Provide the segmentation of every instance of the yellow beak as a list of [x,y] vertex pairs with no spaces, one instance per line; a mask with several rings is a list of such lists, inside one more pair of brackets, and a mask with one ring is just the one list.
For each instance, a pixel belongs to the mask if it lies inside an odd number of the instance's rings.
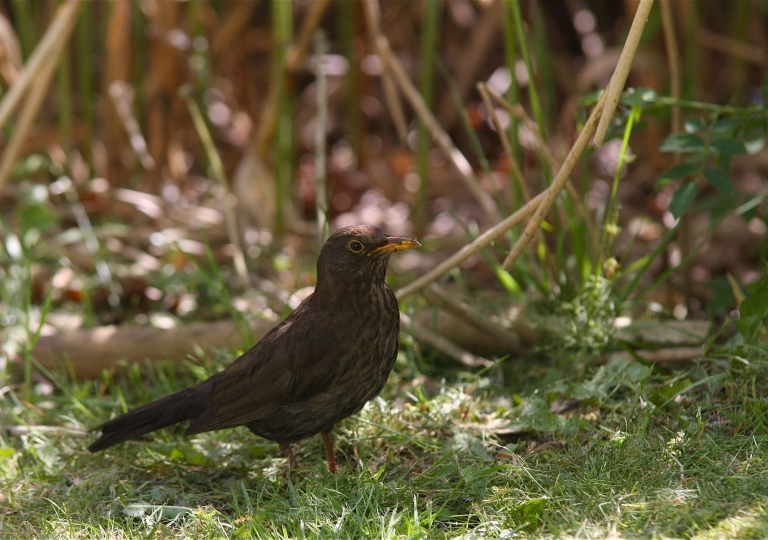
[[375,249],[368,254],[368,256],[376,254],[385,254],[408,249],[421,247],[421,244],[415,239],[403,237],[387,237],[387,243]]

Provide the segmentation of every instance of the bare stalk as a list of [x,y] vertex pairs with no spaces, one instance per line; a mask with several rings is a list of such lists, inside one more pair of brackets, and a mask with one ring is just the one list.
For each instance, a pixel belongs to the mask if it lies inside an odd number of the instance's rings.
[[[23,144],[39,111],[48,89],[57,63],[74,28],[81,3],[80,0],[71,0],[59,8],[56,17],[38,46],[33,53],[16,82],[5,96],[0,106],[0,127],[5,123],[22,98],[27,97],[12,136],[5,148],[0,165],[0,191],[2,191]],[[34,78],[35,84],[29,85]]]
[[617,66],[606,91],[608,95],[607,101],[594,137],[594,146],[600,148],[604,141],[625,84],[646,23],[654,0],[640,0],[635,16]]
[[379,54],[386,67],[398,84],[403,94],[410,104],[416,114],[430,132],[435,141],[445,153],[467,187],[483,208],[496,223],[502,218],[493,199],[482,187],[466,157],[456,148],[452,141],[427,106],[423,98],[410,80],[403,67],[393,54],[388,42],[384,36],[380,36],[377,40]]
[[553,205],[555,200],[568,180],[579,159],[596,130],[600,116],[604,109],[608,93],[606,90],[601,97],[574,144],[565,159],[561,168],[558,172],[549,188],[542,192],[543,198],[534,215],[518,240],[502,264],[503,268],[509,269],[522,252],[535,233],[542,221]]
[[400,315],[402,331],[410,335],[417,340],[431,346],[457,361],[469,367],[487,367],[493,364],[489,360],[472,354],[462,349],[443,337],[436,334],[424,328],[413,320],[407,315],[401,312]]

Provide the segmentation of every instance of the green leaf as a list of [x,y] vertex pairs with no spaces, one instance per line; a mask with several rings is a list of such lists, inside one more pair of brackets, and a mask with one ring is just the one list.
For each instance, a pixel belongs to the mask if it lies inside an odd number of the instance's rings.
[[765,137],[757,137],[752,139],[748,139],[744,141],[746,152],[751,155],[754,155],[760,152],[765,146]]
[[509,508],[510,514],[515,517],[515,522],[521,525],[526,525],[537,524],[546,519],[548,512],[548,500],[544,498],[535,498],[520,503]]
[[209,462],[205,455],[191,447],[185,445],[181,447],[174,447],[170,453],[169,457],[176,461],[181,461],[193,465],[201,465],[199,466],[207,465]]
[[740,318],[735,321],[737,327],[745,339],[749,343],[754,343],[766,317],[768,317],[768,272],[748,288],[749,296],[741,303],[740,310]]
[[742,119],[734,117],[728,117],[719,119],[713,124],[712,129],[712,133],[722,133],[731,132],[735,129],[741,127],[744,123]]
[[660,180],[675,180],[689,176],[698,171],[698,165],[691,163],[683,163],[674,166],[660,175]]
[[630,387],[650,377],[652,370],[636,361],[619,355],[612,357],[606,365],[600,367],[592,378],[582,383],[573,383],[568,390],[568,396],[579,401],[595,399],[605,399],[614,391],[617,386],[626,386]]
[[493,460],[493,456],[491,455],[483,441],[467,433],[461,432],[457,432],[449,445],[450,449],[459,454],[467,455],[467,456],[482,460]]
[[653,105],[658,96],[653,90],[641,87],[639,88],[631,88],[624,92],[621,98],[621,103],[625,105],[636,106],[642,110]]
[[43,231],[57,223],[59,218],[57,213],[47,204],[33,204],[20,210],[18,214],[20,228],[23,234],[32,229],[36,229]]
[[687,119],[684,125],[685,131],[689,133],[694,133],[701,132],[705,130],[707,126],[703,119],[698,117]]
[[673,153],[682,153],[699,152],[704,149],[704,142],[701,137],[688,133],[680,133],[678,134],[670,135],[659,144],[659,148],[662,152]]
[[661,406],[666,404],[675,397],[692,385],[692,381],[687,378],[685,379],[668,383],[656,389],[651,393],[650,400],[657,406]]
[[692,181],[681,186],[675,191],[670,200],[668,209],[677,220],[691,205],[695,199],[698,191],[696,184]]
[[740,155],[748,153],[743,141],[733,138],[722,138],[711,141],[710,145],[711,149],[727,154],[734,155]]
[[758,153],[765,147],[766,127],[761,120],[761,122],[754,125],[749,126],[742,138],[748,154],[753,155]]
[[721,169],[709,167],[703,170],[703,176],[717,189],[722,193],[726,195],[731,195],[735,193],[735,190],[729,177]]
[[522,404],[510,411],[511,419],[504,429],[511,433],[519,433],[529,431],[545,432],[572,433],[577,432],[584,422],[575,416],[568,418],[562,415],[557,415],[550,412],[550,405],[544,398],[534,397],[524,400]]
[[750,295],[741,303],[740,311],[743,316],[751,316],[768,317],[768,273],[765,273],[761,278],[748,287]]

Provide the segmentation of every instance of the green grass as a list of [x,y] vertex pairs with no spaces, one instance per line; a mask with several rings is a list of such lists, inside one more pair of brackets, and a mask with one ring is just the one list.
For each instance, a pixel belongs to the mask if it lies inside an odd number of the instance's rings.
[[[587,369],[580,383],[570,371],[538,361],[509,361],[480,376],[463,374],[448,382],[412,373],[415,364],[402,355],[384,395],[336,428],[335,440],[342,473],[328,474],[319,437],[295,446],[302,468],[291,473],[277,446],[240,429],[205,434],[186,440],[177,431],[156,433],[147,442],[128,442],[93,456],[85,448],[90,440],[64,431],[12,436],[5,430],[0,441],[0,535],[4,538],[49,537],[86,538],[390,538],[629,537],[762,537],[768,522],[768,435],[764,389],[768,380],[768,361],[753,349],[750,363],[710,359],[680,372],[665,372],[619,356]],[[3,426],[89,427],[124,409],[196,381],[227,362],[226,356],[180,375],[163,368],[125,368],[107,382],[105,394],[98,396],[102,381],[61,382],[67,392],[37,393],[28,402],[6,387],[0,401]]]

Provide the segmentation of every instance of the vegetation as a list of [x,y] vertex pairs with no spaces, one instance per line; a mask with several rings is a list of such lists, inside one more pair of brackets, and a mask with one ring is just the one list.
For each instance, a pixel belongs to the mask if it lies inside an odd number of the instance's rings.
[[[492,2],[227,2],[199,0],[185,3],[10,2],[5,8],[0,116],[5,141],[0,158],[0,536],[91,538],[412,538],[609,537],[762,538],[768,525],[768,388],[765,141],[766,135],[765,4],[745,1],[657,2],[647,17],[634,15],[650,3]],[[341,474],[328,474],[319,437],[296,445],[301,468],[292,471],[276,445],[238,429],[185,437],[172,428],[95,455],[88,453],[89,429],[118,413],[204,379],[225,366],[293,308],[313,280],[317,248],[329,229],[359,221],[419,237],[425,249],[393,261],[391,280],[405,315],[398,363],[383,394],[334,430]],[[635,60],[611,123],[599,124],[621,48],[623,66]],[[637,52],[632,52],[633,24],[641,30]]]

